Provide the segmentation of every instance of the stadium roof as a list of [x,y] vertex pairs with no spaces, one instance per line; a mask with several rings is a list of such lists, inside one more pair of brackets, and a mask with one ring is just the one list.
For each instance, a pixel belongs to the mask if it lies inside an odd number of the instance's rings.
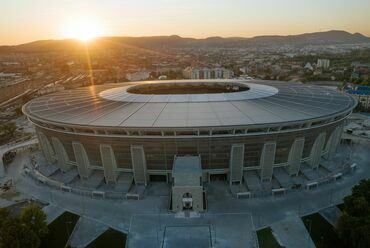
[[301,121],[335,115],[348,111],[355,107],[356,102],[351,96],[332,90],[323,87],[306,85],[300,83],[253,80],[192,80],[170,81],[171,87],[178,87],[178,84],[222,84],[226,85],[241,84],[248,86],[248,90],[237,92],[201,94],[149,94],[140,94],[130,93],[126,91],[134,85],[169,84],[169,81],[139,82],[102,85],[67,90],[40,97],[31,101],[24,106],[24,111],[29,117],[42,121],[70,125],[105,127],[141,127],[146,128],[177,127],[209,127],[253,125]]

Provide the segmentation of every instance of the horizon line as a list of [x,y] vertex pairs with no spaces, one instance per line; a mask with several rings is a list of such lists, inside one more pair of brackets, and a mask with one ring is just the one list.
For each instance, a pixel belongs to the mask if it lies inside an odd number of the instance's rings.
[[[295,36],[309,34],[317,33],[338,32],[343,32],[348,33],[352,35],[357,34],[370,38],[370,36],[365,35],[360,32],[350,32],[345,30],[337,29],[328,29],[330,30],[299,33],[289,34],[284,35],[274,34],[268,34],[252,36],[246,37],[248,36],[220,36],[216,35],[204,37],[198,37],[182,36],[177,34],[173,34],[163,35],[165,34],[142,36],[136,36],[114,35],[106,35],[100,36],[93,38],[93,41],[97,39],[108,38],[140,38],[163,37],[172,37],[174,36],[186,39],[191,39],[202,40],[212,38],[217,38],[230,39],[234,38],[247,39],[251,39],[259,37],[267,37],[271,36],[284,37]],[[0,48],[2,46],[16,46],[42,41],[63,41],[74,40],[79,41],[75,38],[71,38],[65,37],[67,38],[49,38],[33,40],[20,43],[12,44],[0,44]]]

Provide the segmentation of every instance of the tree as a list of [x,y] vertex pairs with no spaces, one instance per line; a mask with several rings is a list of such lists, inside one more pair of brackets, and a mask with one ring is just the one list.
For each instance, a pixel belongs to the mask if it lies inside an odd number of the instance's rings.
[[48,232],[48,228],[46,220],[46,215],[42,210],[40,206],[34,203],[32,203],[22,210],[20,217],[20,220],[26,225],[33,231],[34,231],[39,238],[40,238],[44,237],[47,233]]
[[11,217],[8,210],[4,208],[0,208],[0,248],[6,248],[10,247],[15,248],[36,248],[40,246],[41,242],[41,238],[47,234],[48,230],[45,213],[42,210],[37,204],[31,203],[24,209],[19,217]]
[[9,217],[9,213],[8,209],[4,208],[0,208],[0,228],[1,228],[3,224]]
[[343,213],[338,220],[336,224],[336,230],[339,236],[342,240],[346,247],[363,248],[370,247],[370,183],[370,179],[366,179],[368,180],[363,180],[357,185],[352,188],[352,194],[344,198],[344,209]]
[[6,141],[13,136],[16,130],[16,124],[13,122],[7,122],[5,123],[0,123],[0,143],[2,143]]
[[24,224],[17,218],[7,218],[3,223],[0,230],[0,247],[25,248],[36,248],[40,246],[40,240],[37,236],[28,226]]

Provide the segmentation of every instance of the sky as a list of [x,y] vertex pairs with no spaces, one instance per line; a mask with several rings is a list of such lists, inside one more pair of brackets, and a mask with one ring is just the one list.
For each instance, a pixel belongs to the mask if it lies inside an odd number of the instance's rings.
[[206,0],[0,0],[0,45],[13,45],[43,39],[56,39],[71,38],[81,31],[81,23],[89,22],[90,26],[86,30],[92,30],[93,35],[104,36],[136,36],[179,35],[185,37],[203,38],[212,36],[233,37],[251,37],[261,35],[283,35],[332,30],[344,30],[352,33],[357,32],[370,36],[370,0],[364,0]]

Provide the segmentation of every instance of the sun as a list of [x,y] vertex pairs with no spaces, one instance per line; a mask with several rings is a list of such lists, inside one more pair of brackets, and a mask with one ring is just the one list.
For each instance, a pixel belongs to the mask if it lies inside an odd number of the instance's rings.
[[66,26],[65,31],[65,35],[63,35],[67,38],[77,39],[83,42],[87,42],[92,40],[97,37],[101,36],[104,34],[103,29],[100,23],[96,20],[92,18],[82,17],[81,17],[70,21]]

